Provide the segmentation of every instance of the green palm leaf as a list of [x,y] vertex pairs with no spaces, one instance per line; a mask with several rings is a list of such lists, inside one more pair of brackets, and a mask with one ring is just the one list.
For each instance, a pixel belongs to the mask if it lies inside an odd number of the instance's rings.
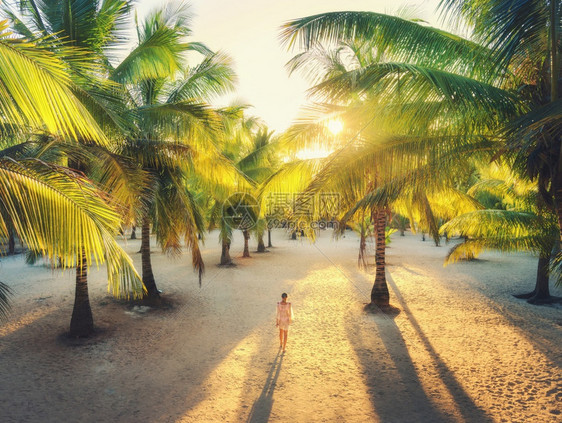
[[353,91],[368,92],[383,99],[387,103],[395,102],[398,95],[402,102],[415,103],[421,108],[425,101],[438,101],[447,103],[450,107],[461,113],[477,110],[498,114],[502,118],[510,118],[519,110],[520,106],[515,95],[492,85],[449,72],[417,65],[401,63],[376,63],[364,68],[353,70],[324,82],[311,89],[312,93],[323,95],[333,99],[343,99]]
[[534,233],[549,233],[552,227],[534,213],[517,211],[495,210],[481,210],[464,214],[444,224],[440,229],[442,233],[446,231],[449,235],[457,233],[463,236],[468,236],[478,238],[495,238],[508,239],[510,236],[515,238]]
[[216,114],[208,105],[192,99],[174,102],[145,105],[136,109],[135,113],[143,120],[151,123],[151,131],[155,133],[164,132],[164,137],[171,137],[178,138],[190,133],[190,129],[195,122],[199,126],[203,126],[208,130],[217,129],[219,123]]
[[446,259],[446,264],[456,261],[468,256],[475,257],[483,250],[492,249],[505,252],[526,251],[534,252],[549,256],[557,230],[556,223],[552,217],[546,219],[530,212],[498,210],[480,210],[467,213],[453,219],[442,226],[439,231],[448,235],[457,234],[468,238],[462,243],[452,248]]
[[184,78],[175,83],[173,89],[168,98],[167,103],[173,103],[192,99],[209,100],[214,97],[222,95],[233,90],[236,82],[236,75],[233,70],[233,64],[231,59],[226,55],[222,53],[208,54],[201,63],[195,67],[190,69],[184,74]]
[[[0,161],[0,200],[10,218],[16,232],[31,250],[38,251],[50,258],[59,259],[64,267],[74,267],[81,252],[85,251],[88,265],[107,262],[109,289],[115,295],[127,296],[140,294],[141,289],[140,280],[129,258],[116,242],[114,237],[120,225],[120,218],[107,201],[105,195],[83,177],[66,169],[35,160],[16,161],[3,157]],[[8,232],[3,218],[0,222],[0,235],[6,236]]]
[[172,75],[180,70],[182,66],[182,59],[180,54],[186,50],[186,45],[178,41],[178,33],[169,28],[163,28],[155,33],[145,41],[137,46],[114,70],[111,77],[114,81],[125,83],[136,82],[145,79],[165,77],[169,75]]
[[425,67],[435,67],[461,73],[467,76],[484,78],[489,81],[494,76],[490,71],[488,56],[489,52],[477,44],[450,33],[397,17],[370,12],[331,12],[293,20],[283,25],[280,36],[282,42],[290,47],[297,45],[307,50],[314,47],[320,42],[330,43],[364,41],[375,47],[379,56],[394,61],[415,64]]
[[72,84],[67,74],[67,69],[63,62],[50,52],[48,42],[43,42],[40,46],[20,39],[11,38],[7,31],[7,22],[3,20],[0,24],[0,126],[4,128],[16,125],[22,128],[31,128],[66,137],[91,139],[100,142],[108,142],[95,121],[73,93]]
[[[474,26],[474,32],[476,39],[484,45],[488,45],[493,52],[495,60],[504,66],[514,62],[525,60],[535,63],[543,63],[547,40],[548,28],[551,24],[549,10],[550,2],[538,0],[442,0],[440,7],[444,13],[454,21],[464,18],[469,24]],[[561,12],[562,8],[560,2],[555,2],[558,18],[556,22],[559,34],[562,24]]]
[[11,295],[11,291],[8,285],[4,284],[5,283],[0,282],[0,321],[4,320],[7,316],[10,310],[9,297]]

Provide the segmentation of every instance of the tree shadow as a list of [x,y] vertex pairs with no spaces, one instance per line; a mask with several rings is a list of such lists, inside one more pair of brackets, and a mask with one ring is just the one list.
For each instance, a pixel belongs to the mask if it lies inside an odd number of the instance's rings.
[[[562,339],[561,332],[553,329],[554,325],[560,324],[561,320],[556,320],[559,314],[554,314],[560,310],[560,305],[555,304],[539,305],[530,304],[513,296],[514,292],[530,290],[534,287],[536,272],[534,259],[520,253],[516,255],[495,257],[489,260],[479,259],[478,263],[466,262],[456,264],[456,271],[473,276],[478,283],[470,283],[470,287],[475,291],[486,298],[486,305],[494,312],[501,316],[519,333],[553,363],[562,367],[561,355],[559,353],[559,346]],[[489,267],[496,268],[498,264],[502,266],[519,265],[525,259],[530,265],[530,269],[525,269],[516,276],[511,276],[513,285],[492,283],[488,275]],[[562,294],[561,290],[551,281],[550,285],[551,295],[556,296]]]
[[347,328],[349,340],[359,359],[375,412],[382,422],[409,422],[420,421],[443,422],[450,421],[450,417],[440,410],[427,394],[419,379],[416,369],[412,361],[406,344],[392,314],[377,313],[367,315],[368,322],[374,322],[374,332],[372,324],[367,324],[368,327],[358,332],[351,325]]
[[562,340],[562,332],[553,330],[551,326],[558,325],[562,325],[562,319],[549,321],[553,324],[546,326],[539,323],[548,319],[541,311],[541,307],[561,309],[554,305],[534,305],[518,299],[512,300],[508,297],[502,299],[496,298],[492,298],[489,304],[490,308],[502,316],[517,331],[546,357],[558,367],[562,366],[562,357],[560,353],[560,344]]
[[[156,276],[168,280],[168,295],[176,301],[170,310],[155,309],[145,314],[128,314],[126,304],[107,300],[103,283],[92,281],[91,303],[97,329],[107,328],[101,336],[86,340],[76,345],[56,336],[67,327],[71,313],[71,301],[63,302],[58,296],[49,301],[56,305],[55,310],[19,324],[15,330],[0,338],[0,372],[5,383],[0,387],[0,398],[7,399],[0,406],[0,414],[9,421],[30,421],[55,422],[68,420],[69,411],[75,412],[74,421],[90,422],[99,421],[100,416],[109,421],[131,422],[144,421],[176,421],[209,397],[205,384],[209,376],[245,338],[266,323],[271,323],[275,312],[275,302],[282,291],[290,292],[291,282],[306,277],[313,267],[297,267],[288,272],[271,276],[269,285],[251,275],[262,268],[284,269],[288,260],[280,260],[278,256],[289,257],[292,251],[279,247],[275,255],[267,254],[251,268],[225,269],[209,280],[202,290],[196,286],[196,276],[192,277],[193,283],[184,289],[185,272],[175,271],[182,263],[171,263],[164,269],[155,270]],[[263,290],[268,301],[249,302],[237,283],[243,280],[248,290]],[[101,284],[104,289],[101,296],[95,287]],[[220,332],[222,337],[213,335]]]
[[279,350],[270,369],[260,396],[254,401],[247,420],[248,423],[263,423],[269,421],[270,416],[273,404],[273,397],[277,382],[281,369],[284,357],[283,353]]
[[[434,348],[410,310],[393,279],[387,273],[387,281],[394,293],[394,297],[399,303],[401,308],[407,316],[412,326],[415,330],[425,349],[429,355],[433,365],[440,379],[443,383],[457,406],[460,413],[465,421],[492,422],[493,420],[485,411],[476,405],[472,399],[466,392],[446,364],[441,358]],[[391,329],[396,331],[396,335],[403,343],[403,339],[398,328],[394,322],[392,325],[388,325]],[[399,367],[399,372],[405,376],[409,374],[404,371],[409,371],[408,367],[411,363],[411,360],[401,371]],[[409,358],[406,346],[404,345],[405,350],[401,354]],[[392,335],[388,329],[387,335]],[[386,339],[383,335],[383,343]]]

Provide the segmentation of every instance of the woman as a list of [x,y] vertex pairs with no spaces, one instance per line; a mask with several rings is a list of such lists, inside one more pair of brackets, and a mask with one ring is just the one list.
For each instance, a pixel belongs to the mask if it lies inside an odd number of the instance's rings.
[[282,301],[277,303],[277,309],[276,326],[279,327],[280,348],[282,348],[284,353],[286,346],[289,326],[292,322],[293,318],[293,314],[291,304],[287,302],[287,294],[283,292],[282,297]]

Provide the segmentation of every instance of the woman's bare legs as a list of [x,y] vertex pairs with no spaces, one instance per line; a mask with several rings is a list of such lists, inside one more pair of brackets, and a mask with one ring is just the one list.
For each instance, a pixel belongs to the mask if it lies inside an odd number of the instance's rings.
[[283,334],[283,351],[285,351],[286,347],[287,340],[288,334],[288,330],[281,330],[281,331]]
[[283,334],[284,330],[280,328],[279,331],[280,346],[278,347],[282,348],[283,346]]

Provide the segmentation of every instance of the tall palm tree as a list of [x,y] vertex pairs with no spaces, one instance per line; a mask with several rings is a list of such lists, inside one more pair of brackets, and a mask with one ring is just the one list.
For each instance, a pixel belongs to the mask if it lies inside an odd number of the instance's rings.
[[[124,39],[118,35],[126,23],[130,1],[91,1],[75,2],[67,1],[57,2],[53,1],[37,2],[32,0],[28,2],[18,2],[18,7],[10,8],[10,4],[4,5],[3,11],[10,19],[15,30],[58,57],[63,65],[73,93],[87,108],[89,113],[81,110],[79,116],[86,116],[92,120],[91,125],[102,127],[106,133],[116,133],[124,123],[118,115],[119,103],[113,92],[116,86],[102,77],[107,74],[108,59],[104,52]],[[101,176],[97,179],[119,202],[134,197],[135,191],[122,181],[126,164],[114,154],[114,143],[104,136],[103,143],[91,143],[92,136],[76,133],[72,137],[61,140],[51,137],[43,138],[45,146],[41,149],[41,160],[46,160],[50,150],[66,151],[66,156],[58,159],[57,163],[67,163],[72,168],[91,177]],[[76,295],[70,333],[85,335],[93,330],[93,320],[88,297],[87,274],[83,259],[76,262]],[[78,142],[86,149],[81,151],[73,146]],[[103,170],[95,175],[90,171],[95,168]],[[38,104],[50,104],[44,99]]]
[[[555,204],[559,179],[561,121],[558,82],[560,75],[560,3],[552,1],[445,0],[441,5],[445,10],[463,17],[473,28],[472,41],[399,18],[367,12],[336,12],[317,15],[288,22],[283,29],[282,37],[289,45],[299,43],[306,50],[312,50],[321,42],[368,40],[374,42],[379,61],[363,69],[359,68],[318,85],[321,90],[329,87],[329,97],[338,98],[353,86],[361,92],[379,92],[378,98],[398,106],[388,108],[392,113],[411,114],[410,125],[425,121],[429,130],[439,124],[442,133],[447,133],[458,140],[473,141],[479,139],[475,135],[499,137],[508,144],[498,143],[497,151],[504,151],[516,157],[516,166],[539,180],[539,187],[547,204]],[[440,117],[434,124],[424,119],[432,115]]]
[[[4,156],[0,161],[0,194],[4,211],[9,217],[19,238],[33,251],[38,251],[51,259],[57,259],[64,268],[74,267],[78,268],[76,284],[76,299],[71,324],[70,335],[77,337],[89,336],[93,331],[93,320],[87,297],[87,288],[84,288],[87,268],[94,263],[107,263],[109,289],[114,295],[127,297],[142,295],[142,285],[130,259],[117,243],[115,239],[121,224],[121,218],[105,193],[88,179],[70,169],[33,159],[15,159]],[[0,234],[5,237],[7,229],[3,217],[0,223]]]
[[[146,172],[150,174],[153,184],[148,190],[151,194],[148,201],[140,207],[142,270],[147,299],[158,299],[159,295],[152,269],[150,249],[150,227],[152,222],[159,243],[165,251],[179,251],[179,241],[181,236],[192,253],[192,262],[200,277],[204,268],[197,237],[203,232],[203,220],[193,196],[198,188],[189,185],[188,180],[197,176],[197,183],[208,184],[220,175],[230,171],[229,162],[224,160],[215,143],[216,134],[221,131],[217,113],[204,102],[213,96],[231,90],[235,79],[229,59],[221,53],[213,53],[201,43],[189,42],[185,39],[191,33],[188,23],[190,15],[185,7],[174,8],[170,6],[151,12],[143,22],[136,25],[138,44],[125,59],[111,71],[111,79],[127,87],[127,116],[133,124],[131,131],[122,147],[122,153],[133,159]],[[191,67],[186,64],[186,53],[195,51],[203,54],[203,62]]]
[[[63,167],[29,159],[16,160],[6,155],[10,151],[4,150],[2,162],[2,192],[3,216],[7,214],[19,238],[33,250],[40,251],[51,258],[60,257],[62,265],[66,267],[77,265],[82,269],[84,264],[89,266],[94,259],[98,263],[108,260],[108,279],[113,293],[127,295],[131,286],[138,292],[137,277],[129,259],[115,242],[113,235],[119,224],[119,219],[99,189],[84,177]],[[0,79],[3,93],[0,102],[0,123],[4,137],[10,134],[20,136],[32,130],[67,140],[79,138],[91,140],[106,146],[108,141],[97,123],[76,94],[79,90],[72,80],[67,63],[61,56],[80,55],[75,49],[64,46],[48,37],[35,42],[11,36],[7,32],[7,21],[0,23],[0,40],[2,75]],[[86,336],[94,329],[89,313],[87,325],[76,324],[78,319],[74,318],[71,324],[71,336]],[[7,226],[2,218],[2,235],[7,235]]]
[[[391,203],[408,194],[408,204],[415,204],[427,227],[432,230],[437,244],[439,239],[435,215],[428,200],[428,195],[443,189],[445,180],[434,181],[432,187],[424,187],[419,181],[429,181],[427,169],[442,169],[434,164],[444,165],[453,161],[453,152],[463,148],[482,148],[482,138],[470,136],[455,137],[454,131],[466,130],[466,113],[476,115],[481,112],[468,104],[455,104],[447,94],[448,78],[441,69],[445,64],[435,61],[431,64],[422,54],[414,58],[421,63],[411,65],[412,74],[404,76],[410,64],[400,67],[389,61],[404,54],[404,45],[419,28],[404,19],[374,14],[363,14],[383,25],[399,25],[402,30],[397,33],[401,38],[382,45],[378,44],[380,34],[368,36],[340,36],[334,28],[327,29],[329,19],[337,27],[344,20],[363,19],[350,11],[339,14],[325,14],[291,22],[285,27],[283,38],[293,41],[300,35],[306,50],[290,62],[291,71],[302,69],[313,74],[315,86],[310,91],[318,98],[332,101],[331,105],[316,106],[316,112],[338,113],[354,131],[348,138],[347,144],[327,159],[327,164],[315,179],[310,189],[336,187],[340,194],[349,193],[347,203],[352,210],[346,217],[352,216],[358,209],[353,203],[370,208],[378,242],[376,250],[377,273],[371,298],[373,305],[387,307],[389,300],[385,277],[384,264],[386,213]],[[487,95],[490,103],[502,104],[508,96],[491,86],[477,81],[474,87],[468,85],[463,88],[468,91],[478,88]],[[467,61],[479,55],[484,56],[482,51],[472,51],[473,47],[470,43],[457,42],[457,48]],[[422,32],[438,39],[444,46],[451,47],[450,35],[422,27]],[[326,49],[313,38],[323,39],[324,35],[340,42],[332,49]],[[454,65],[462,71],[482,71],[473,65],[467,65],[460,61]],[[436,84],[427,84],[423,76],[433,72],[438,75]],[[485,131],[490,127],[491,122],[479,122],[478,130]],[[515,106],[506,101],[504,113],[515,110]],[[315,135],[305,132],[299,137],[305,139]],[[439,170],[441,179],[451,180],[451,176],[443,177],[443,170]],[[424,69],[430,64],[436,66],[435,70]],[[320,36],[319,26],[327,30]],[[355,182],[342,180],[342,175]],[[424,179],[416,169],[422,169]],[[393,89],[397,90],[396,95],[390,95]],[[339,180],[339,186],[332,184]]]
[[[200,97],[209,93],[221,93],[229,87],[232,77],[227,58],[219,54],[213,55],[203,44],[186,42],[185,37],[190,34],[187,6],[169,6],[152,12],[143,23],[137,25],[138,46],[114,69],[110,60],[124,38],[123,33],[132,2],[116,0],[93,0],[77,2],[69,1],[27,2],[21,12],[32,22],[26,27],[19,20],[17,24],[30,34],[35,30],[44,33],[54,32],[65,42],[87,49],[95,63],[99,64],[99,73],[110,76],[111,80],[103,81],[102,87],[107,86],[119,94],[123,91],[119,84],[125,85],[124,101],[108,102],[113,94],[80,77],[90,106],[101,107],[95,102],[101,102],[103,110],[115,124],[112,128],[114,137],[127,138],[113,149],[135,161],[150,178],[151,186],[146,186],[140,207],[130,207],[134,196],[129,192],[127,200],[128,209],[137,208],[142,214],[136,219],[141,222],[142,237],[143,279],[147,288],[146,295],[151,298],[159,298],[150,261],[150,214],[167,209],[156,202],[163,199],[176,201],[167,204],[168,210],[158,217],[158,228],[161,234],[166,233],[166,239],[159,237],[160,244],[168,251],[178,251],[179,234],[184,234],[186,243],[193,250],[193,264],[202,274],[203,266],[196,238],[198,231],[193,229],[200,219],[184,183],[186,167],[193,157],[193,146],[176,145],[188,138],[196,138],[195,131],[189,127],[196,119],[209,120],[211,113],[204,104],[198,104]],[[185,68],[185,53],[195,50],[206,55],[205,59],[198,67]],[[171,226],[167,217],[179,215],[168,211],[172,207],[181,207],[189,223],[175,222]],[[171,182],[179,184],[173,195],[169,189]],[[85,172],[84,163],[72,163],[77,168]],[[183,171],[177,166],[182,161]],[[180,73],[182,78],[173,82]],[[128,109],[128,113],[122,113],[122,109]]]
[[[260,220],[256,190],[257,184],[268,176],[275,161],[273,144],[271,141],[273,133],[269,131],[259,119],[245,114],[247,105],[239,104],[234,104],[220,111],[224,130],[221,135],[221,151],[223,155],[234,166],[236,173],[230,178],[222,182],[220,186],[211,190],[212,194],[209,223],[209,229],[219,228],[219,238],[222,250],[220,262],[220,266],[229,266],[234,264],[230,255],[230,247],[234,230],[241,229],[244,241],[243,257],[250,257],[249,240],[252,231],[263,236],[264,222]],[[258,227],[263,231],[255,232]]]
[[[237,161],[236,166],[248,179],[252,181],[258,186],[273,174],[276,164],[276,158],[274,152],[275,145],[272,141],[273,131],[269,131],[266,127],[260,126],[256,133],[252,134],[250,138],[250,148],[244,156]],[[249,257],[249,250],[247,244],[247,240],[249,239],[250,231],[254,232],[257,238],[258,242],[257,252],[261,253],[266,251],[263,238],[267,223],[265,218],[260,216],[259,211],[253,228],[248,228],[243,231],[245,240],[244,257]],[[255,190],[252,194],[257,197]],[[256,197],[258,204],[260,202]]]

